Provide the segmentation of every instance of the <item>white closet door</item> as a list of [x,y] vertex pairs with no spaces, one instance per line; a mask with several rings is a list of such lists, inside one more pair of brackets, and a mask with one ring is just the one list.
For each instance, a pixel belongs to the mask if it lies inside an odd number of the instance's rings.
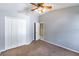
[[17,24],[16,19],[10,18],[6,18],[5,21],[5,49],[8,49],[13,48],[18,46],[18,38],[17,35],[18,37],[17,32],[17,26],[18,28]]
[[12,36],[11,40],[12,44],[12,48],[19,46],[18,45],[18,39],[19,41],[18,36],[18,31],[17,33],[18,29],[17,23],[18,25],[17,20],[18,19],[11,19],[12,26],[11,31],[12,29],[11,34],[12,35],[11,38]]
[[[29,33],[28,30],[29,30],[28,25],[28,21],[26,24],[26,19],[13,18],[12,16],[12,18],[8,17],[6,18],[5,19],[5,49],[8,49],[20,46],[26,44],[28,41],[29,34],[28,33]],[[27,36],[27,40],[26,38]],[[27,25],[27,26],[26,27],[26,25]],[[27,31],[27,34],[26,32]],[[26,43],[26,41],[27,41],[27,42]]]
[[10,49],[12,46],[12,39],[11,41],[12,37],[12,33],[11,35],[12,29],[12,23],[11,19],[9,19],[5,18],[5,49]]
[[27,39],[29,38],[26,39],[27,35],[26,34],[27,29],[25,28],[27,27],[26,24],[26,19],[18,19],[17,22],[17,33],[18,37],[17,35],[18,39],[18,44],[19,46],[22,45],[26,44],[26,40],[29,40]]

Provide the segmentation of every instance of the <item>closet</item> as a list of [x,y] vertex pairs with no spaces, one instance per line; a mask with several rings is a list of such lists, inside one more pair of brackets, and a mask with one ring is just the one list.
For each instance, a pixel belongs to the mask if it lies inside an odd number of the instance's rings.
[[27,16],[26,18],[16,17],[5,17],[5,48],[6,50],[9,49],[23,45],[31,43],[33,40],[33,34],[34,36],[33,31],[33,23],[30,18],[30,17]]

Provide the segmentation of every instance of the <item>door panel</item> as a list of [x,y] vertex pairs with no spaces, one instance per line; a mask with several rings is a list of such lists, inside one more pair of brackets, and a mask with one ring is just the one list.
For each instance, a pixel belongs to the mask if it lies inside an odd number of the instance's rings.
[[12,32],[11,30],[12,37],[11,41],[12,39],[12,47],[17,47],[18,45],[18,39],[17,35],[18,37],[17,30],[17,26],[18,28],[17,23],[18,25],[17,20],[18,19],[11,19],[12,23],[12,30],[11,28]]
[[40,23],[36,23],[36,40],[40,39]]
[[12,27],[12,23],[10,19],[6,20],[8,19],[5,19],[5,49],[8,49],[12,47],[12,39],[11,41],[12,37],[12,33],[11,35],[12,29],[11,31]]
[[[19,45],[23,45],[26,44],[26,36],[27,38],[26,34],[27,28],[26,30],[27,25],[26,27],[26,21],[27,20],[23,19],[24,20],[21,19],[17,20],[17,31],[18,43]],[[27,39],[28,41],[28,38]]]

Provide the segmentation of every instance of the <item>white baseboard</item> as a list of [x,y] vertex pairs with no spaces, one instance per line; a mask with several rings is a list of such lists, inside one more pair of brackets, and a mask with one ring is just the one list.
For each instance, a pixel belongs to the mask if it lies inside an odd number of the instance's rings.
[[28,45],[32,43],[33,40],[29,42],[22,45],[20,45],[16,47],[11,48],[2,50],[0,50],[0,54],[5,51],[11,49],[19,47],[24,45]]
[[31,44],[33,40],[32,40],[27,43],[24,44],[27,45]]
[[[73,50],[73,49],[62,46],[55,43],[50,43],[49,41],[42,39],[40,39],[51,44],[58,46],[62,48],[64,48],[71,51],[78,53],[79,53],[79,51]],[[6,49],[2,50],[0,50],[0,53],[5,51],[9,49],[4,50]],[[29,43],[24,45],[27,45],[31,44],[31,42],[33,41],[29,42],[27,42]],[[19,46],[18,45],[18,47],[19,47]],[[15,48],[16,48],[16,47],[15,46]]]
[[79,51],[74,50],[70,48],[59,45],[55,43],[50,43],[49,41],[42,39],[40,40],[42,40],[49,43],[60,47],[66,49],[74,52],[79,53]]
[[6,51],[5,48],[4,50],[0,50],[0,54],[5,51]]

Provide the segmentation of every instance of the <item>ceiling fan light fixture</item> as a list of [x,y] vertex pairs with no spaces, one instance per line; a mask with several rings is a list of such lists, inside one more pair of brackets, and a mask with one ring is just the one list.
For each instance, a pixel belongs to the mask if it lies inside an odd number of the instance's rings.
[[40,13],[44,13],[48,11],[51,11],[52,9],[52,4],[46,3],[31,3],[33,7],[32,10],[32,11],[36,10]]

